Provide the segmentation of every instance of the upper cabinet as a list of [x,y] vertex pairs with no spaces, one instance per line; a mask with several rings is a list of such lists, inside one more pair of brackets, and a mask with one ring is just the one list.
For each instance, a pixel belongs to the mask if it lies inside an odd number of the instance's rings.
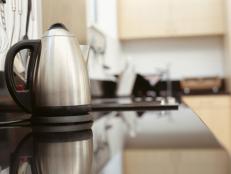
[[59,23],[63,23],[68,29],[68,30],[76,36],[81,44],[86,44],[86,40],[87,36],[86,32],[87,28],[86,23],[86,0],[42,0],[42,14],[43,28],[43,32],[47,30],[49,27],[51,25],[58,22]]
[[192,36],[213,35],[220,35],[224,34],[224,0],[141,0],[118,0],[118,24],[119,38],[123,40],[132,39],[152,38],[165,37]]

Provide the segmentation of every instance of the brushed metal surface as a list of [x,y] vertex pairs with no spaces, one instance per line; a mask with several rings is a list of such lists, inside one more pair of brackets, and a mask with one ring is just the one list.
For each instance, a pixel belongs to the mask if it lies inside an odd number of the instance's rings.
[[76,39],[66,30],[62,28],[53,28],[46,33],[42,39],[41,54],[36,64],[36,66],[33,84],[33,94],[35,97],[34,103],[37,107],[50,106],[67,106],[86,105],[91,103],[90,90],[88,74],[86,62],[84,60],[80,47],[80,45],[76,43]]
[[89,140],[84,140],[75,142],[45,143],[40,143],[36,145],[36,152],[37,154],[35,158],[36,165],[37,171],[38,174],[91,174],[92,170],[93,147],[93,143],[92,139],[87,139]]

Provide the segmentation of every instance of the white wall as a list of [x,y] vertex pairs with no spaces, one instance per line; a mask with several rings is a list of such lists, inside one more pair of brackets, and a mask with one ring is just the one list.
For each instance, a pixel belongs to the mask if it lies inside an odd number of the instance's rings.
[[[123,54],[120,58],[115,56],[113,65],[113,72],[119,72],[120,70],[121,64],[114,63],[119,60],[120,61],[126,57],[131,57],[134,64],[138,72],[143,73],[153,73],[156,67],[165,67],[167,63],[171,63],[171,77],[174,79],[180,79],[186,77],[220,76],[223,77],[224,75],[223,65],[224,57],[223,42],[223,38],[218,36],[211,37],[194,37],[162,39],[137,40],[120,43],[123,48],[116,51],[122,52],[119,55]],[[95,1],[98,15],[97,22],[97,26],[108,36],[114,39],[114,43],[120,41],[116,39],[117,37],[117,9],[116,11],[117,3],[116,5],[117,0],[87,0],[91,2]],[[91,19],[93,16],[89,16],[90,23],[94,23]],[[110,62],[112,59],[110,56]],[[111,54],[116,54],[112,52]]]
[[182,38],[160,39],[141,40],[135,41],[126,42],[122,44],[124,53],[125,54],[133,59],[137,71],[144,74],[155,72],[155,68],[165,68],[168,63],[170,63],[170,67],[171,77],[174,79],[179,79],[187,77],[219,76],[222,77],[224,76],[223,64],[224,54],[223,42],[223,38],[216,36],[218,37],[196,37]]
[[107,35],[114,38],[117,38],[117,7],[116,9],[117,4],[117,0],[87,0],[88,22],[88,26],[94,24],[96,24],[98,28],[99,28]]

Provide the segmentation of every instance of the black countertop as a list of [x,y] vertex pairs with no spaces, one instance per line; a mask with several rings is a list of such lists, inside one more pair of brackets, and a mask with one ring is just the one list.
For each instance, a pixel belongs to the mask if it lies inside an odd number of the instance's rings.
[[[55,170],[66,171],[63,173],[73,173],[73,169],[77,171],[74,173],[89,173],[92,164],[91,161],[94,155],[93,150],[95,145],[93,139],[95,135],[96,128],[94,128],[95,124],[101,119],[105,118],[112,113],[101,113],[100,118],[98,113],[97,119],[93,125],[93,130],[73,131],[62,133],[42,133],[34,132],[32,127],[28,125],[13,127],[15,126],[0,127],[0,171],[8,173],[9,169],[13,171],[15,167],[19,170],[30,170],[24,168],[29,166],[33,169],[31,173],[36,173],[36,169],[41,171],[38,173],[47,173],[47,169],[51,174],[52,172],[59,173]],[[208,128],[197,115],[193,113],[190,109],[183,105],[181,105],[177,111],[170,111],[160,112],[156,111],[134,112],[114,112],[113,117],[121,119],[124,125],[129,125],[123,136],[125,148],[208,148],[216,148],[223,149],[222,145],[217,140]],[[0,121],[16,119],[28,118],[30,115],[24,113],[12,112],[0,112]],[[71,168],[72,172],[67,172]],[[136,124],[130,124],[132,122]]]
[[178,111],[173,111],[162,113],[157,114],[153,112],[148,112],[144,113],[143,117],[139,118],[137,122],[136,132],[134,137],[126,137],[125,147],[128,148],[138,149],[140,148],[145,149],[154,148],[152,147],[159,148],[185,148],[183,149],[191,148],[195,149],[196,148],[217,148],[221,147],[220,143],[216,139],[209,129],[197,115],[189,108],[184,105],[181,105]]

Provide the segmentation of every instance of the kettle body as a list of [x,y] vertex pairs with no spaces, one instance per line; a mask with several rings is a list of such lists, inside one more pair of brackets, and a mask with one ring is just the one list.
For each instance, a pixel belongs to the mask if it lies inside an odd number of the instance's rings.
[[[15,101],[26,111],[41,115],[50,115],[54,116],[59,115],[74,115],[89,112],[91,101],[89,81],[87,66],[82,54],[80,47],[74,36],[70,34],[63,24],[53,24],[50,28],[43,36],[41,40],[27,40],[16,43],[8,52],[5,63],[5,71],[6,83],[10,93]],[[26,90],[21,91],[17,91],[13,79],[13,64],[15,56],[19,51],[26,48],[30,50],[31,54],[28,66]]]

